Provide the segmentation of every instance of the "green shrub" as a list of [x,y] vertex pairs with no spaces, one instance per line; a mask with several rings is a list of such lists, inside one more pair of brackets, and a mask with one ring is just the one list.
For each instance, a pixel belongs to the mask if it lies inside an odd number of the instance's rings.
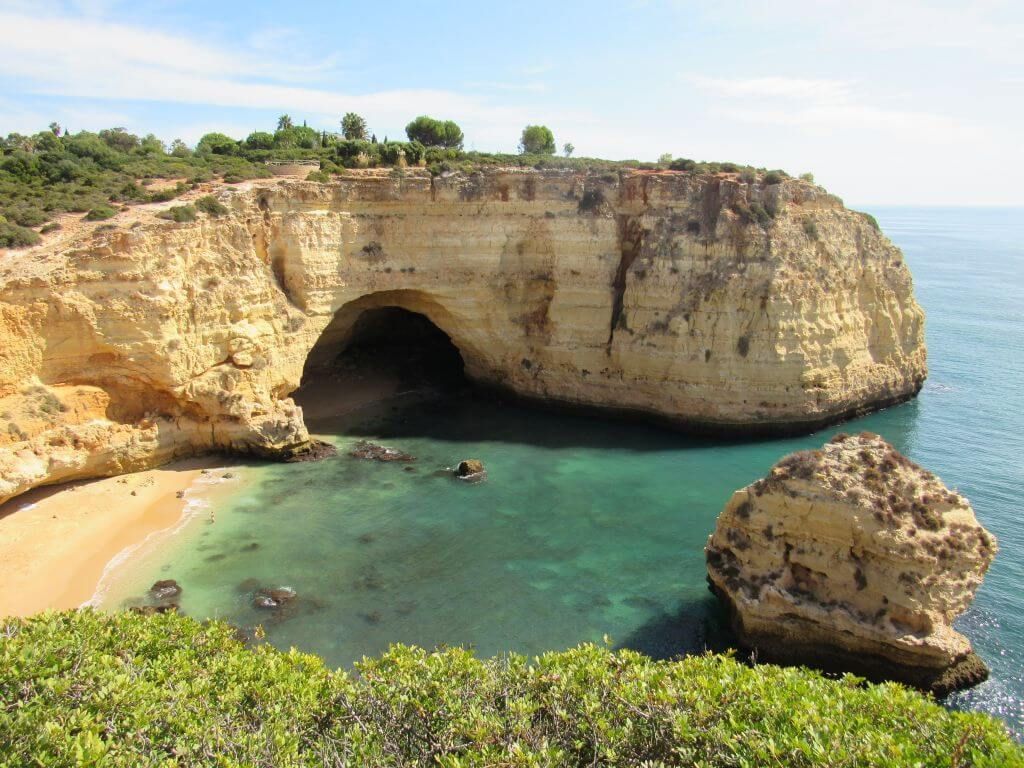
[[406,126],[406,133],[410,142],[418,142],[427,147],[440,147],[461,150],[464,142],[464,136],[460,127],[453,120],[443,121],[426,116],[419,116]]
[[24,204],[8,208],[4,213],[6,218],[10,221],[23,227],[34,227],[39,226],[45,222],[48,217],[45,212],[33,206]]
[[215,218],[225,215],[229,212],[228,208],[217,200],[213,195],[207,195],[198,199],[195,203],[195,208]]
[[89,210],[86,214],[84,218],[87,221],[102,221],[111,218],[118,212],[108,206],[98,206]]
[[1024,757],[999,723],[986,715],[948,711],[921,695],[897,685],[864,686],[853,676],[832,681],[808,670],[745,666],[728,657],[708,655],[661,663],[629,651],[613,652],[590,645],[529,659],[515,654],[482,661],[458,647],[432,653],[396,645],[381,657],[360,662],[352,674],[328,670],[318,657],[261,645],[249,650],[235,639],[235,630],[219,621],[202,623],[172,613],[150,617],[82,611],[0,621],[0,759],[5,765],[350,766],[763,766],[957,766],[1021,768]]
[[803,220],[802,224],[803,230],[809,239],[816,241],[819,239],[819,235],[815,220],[808,217]]
[[756,223],[760,226],[766,229],[770,226],[774,218],[773,212],[765,207],[762,203],[756,201],[749,203],[741,201],[733,204],[731,208],[740,218],[744,224]]
[[40,229],[40,234],[48,234],[52,232],[57,231],[62,229],[62,225],[56,222],[52,222],[45,225]]
[[2,217],[0,217],[0,247],[9,248],[17,248],[30,246],[39,243],[41,239],[38,233],[30,229],[8,222]]
[[231,155],[237,153],[239,147],[239,143],[230,137],[222,133],[212,132],[201,137],[196,147],[196,153],[203,154]]
[[331,174],[322,170],[313,170],[306,176],[306,180],[315,182],[324,183],[330,182],[332,178]]
[[271,149],[274,145],[274,135],[265,131],[257,131],[250,134],[245,141],[245,146],[249,149]]
[[781,183],[786,177],[785,172],[774,170],[766,173],[763,178],[763,183],[766,185],[773,185]]
[[814,183],[815,179],[813,173],[808,172],[800,174],[799,179],[806,182]]
[[528,125],[523,129],[519,143],[520,151],[524,154],[554,155],[556,151],[556,143],[552,132],[547,126],[539,125]]
[[870,226],[877,231],[880,231],[880,226],[876,218],[871,214],[862,212],[861,214]]
[[157,214],[159,218],[171,220],[179,223],[192,222],[196,220],[197,216],[197,208],[191,205],[181,205],[179,206],[173,206]]
[[273,135],[273,148],[292,149],[296,148],[311,149],[318,145],[321,135],[313,129],[305,126],[298,126],[280,129]]
[[150,193],[146,195],[146,200],[151,203],[160,202],[167,202],[176,198],[188,190],[189,185],[181,182],[180,182],[173,187],[169,187]]

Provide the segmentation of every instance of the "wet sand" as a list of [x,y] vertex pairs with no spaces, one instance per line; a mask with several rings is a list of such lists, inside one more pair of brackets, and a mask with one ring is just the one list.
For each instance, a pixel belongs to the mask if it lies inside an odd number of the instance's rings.
[[182,461],[138,473],[35,489],[0,506],[0,616],[28,615],[50,609],[59,610],[79,607],[92,599],[109,564],[146,541],[177,528],[190,501],[203,498],[212,503],[233,481],[216,485],[203,482],[207,477],[222,477],[225,472],[242,473],[227,466],[225,458],[216,456]]

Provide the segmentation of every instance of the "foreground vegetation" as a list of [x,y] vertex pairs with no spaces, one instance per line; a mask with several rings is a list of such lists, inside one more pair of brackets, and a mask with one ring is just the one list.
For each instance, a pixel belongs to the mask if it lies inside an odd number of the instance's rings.
[[711,655],[658,663],[630,651],[613,652],[589,645],[532,659],[516,656],[480,660],[461,648],[433,653],[397,645],[378,659],[365,659],[350,673],[328,670],[317,657],[260,646],[250,649],[235,639],[235,630],[223,623],[201,623],[179,615],[102,614],[89,610],[0,622],[0,766],[156,766],[240,765],[621,766],[1023,766],[1024,757],[997,722],[983,715],[949,712],[918,694],[896,685],[862,686],[854,679],[829,680],[807,670],[744,666],[731,658]]
[[[571,156],[574,149],[571,143],[564,144],[564,156],[556,156],[554,134],[545,126],[527,126],[523,131],[518,155],[464,151],[464,135],[457,123],[419,116],[406,126],[407,141],[377,140],[360,116],[350,112],[343,117],[341,135],[294,124],[288,115],[281,115],[275,132],[255,131],[241,140],[217,132],[204,135],[193,149],[178,139],[167,146],[152,134],[141,138],[120,128],[71,134],[56,124],[31,136],[12,133],[0,141],[0,248],[34,245],[55,226],[46,224],[59,213],[82,213],[86,221],[100,221],[113,217],[123,206],[172,200],[204,182],[216,179],[229,184],[272,175],[268,162],[313,161],[310,179],[324,182],[352,168],[423,166],[435,175],[456,171],[470,173],[493,167],[561,168],[605,172],[626,168],[669,168],[682,171],[739,173],[747,182],[779,183],[786,174],[727,163],[701,163],[664,154],[656,164],[633,160],[611,161]],[[155,185],[157,179],[174,180],[173,184]]]

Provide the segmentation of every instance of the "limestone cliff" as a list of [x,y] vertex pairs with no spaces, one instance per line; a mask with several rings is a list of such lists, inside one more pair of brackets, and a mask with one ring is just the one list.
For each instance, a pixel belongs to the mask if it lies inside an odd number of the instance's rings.
[[821,450],[796,453],[780,461],[765,478],[735,493],[722,512],[706,549],[710,584],[731,609],[734,627],[743,643],[758,650],[761,658],[853,671],[875,678],[896,679],[940,694],[985,680],[988,671],[973,653],[969,641],[950,624],[970,604],[996,552],[996,541],[978,522],[966,498],[950,490],[934,475],[909,461],[878,436],[865,433],[857,437],[839,435]]
[[0,501],[41,483],[131,470],[186,453],[216,449],[281,454],[307,441],[302,415],[291,399],[308,358],[336,353],[359,314],[367,308],[393,305],[424,314],[453,339],[472,378],[528,397],[627,411],[706,429],[803,431],[914,395],[926,376],[923,320],[902,255],[868,220],[812,184],[793,180],[768,186],[744,183],[738,176],[638,171],[599,175],[558,171],[506,170],[433,178],[420,170],[354,174],[332,184],[273,181],[219,194],[230,214],[181,225],[148,216],[129,229],[91,233],[73,241],[6,255],[0,265]]

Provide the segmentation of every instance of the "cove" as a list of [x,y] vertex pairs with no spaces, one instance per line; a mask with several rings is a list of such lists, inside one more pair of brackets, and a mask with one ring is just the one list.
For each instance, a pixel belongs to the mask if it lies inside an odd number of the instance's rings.
[[[758,478],[787,451],[819,446],[838,431],[872,430],[970,497],[980,520],[1000,538],[1000,552],[977,599],[958,624],[992,668],[992,680],[950,702],[999,714],[1020,734],[1024,599],[1020,594],[1022,539],[1016,512],[1024,439],[1020,311],[1024,232],[1019,212],[880,210],[882,224],[907,255],[927,314],[931,373],[919,399],[817,434],[785,440],[737,441],[699,439],[640,424],[537,410],[456,390],[430,399],[395,391],[342,417],[307,412],[310,430],[339,447],[339,457],[305,465],[251,464],[238,467],[239,491],[217,511],[215,524],[201,518],[160,551],[136,562],[108,594],[105,605],[114,609],[139,596],[158,578],[175,578],[183,585],[182,610],[190,615],[222,617],[243,626],[263,624],[270,642],[321,654],[333,665],[344,665],[396,643],[471,645],[483,656],[511,650],[533,653],[604,639],[661,657],[726,647],[732,642],[718,606],[705,586],[703,546],[730,492]],[[245,581],[294,587],[300,595],[292,614],[277,616],[255,610]],[[411,467],[353,459],[346,454],[362,438],[415,454]],[[482,458],[489,472],[486,483],[463,485],[442,470],[465,458]],[[351,383],[352,391],[377,392],[374,380]]]

